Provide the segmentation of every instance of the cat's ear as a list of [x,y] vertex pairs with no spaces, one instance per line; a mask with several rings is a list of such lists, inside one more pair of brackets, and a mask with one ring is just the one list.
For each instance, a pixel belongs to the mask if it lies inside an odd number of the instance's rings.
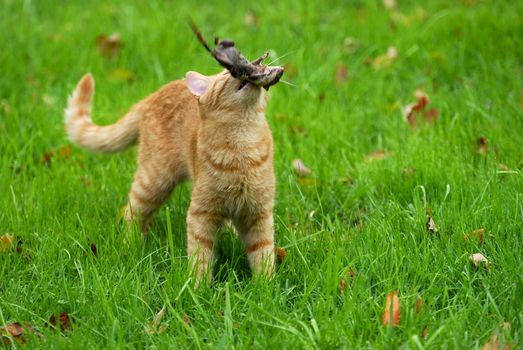
[[186,79],[187,85],[190,91],[196,96],[200,97],[206,92],[210,85],[211,79],[208,77],[199,73],[192,71],[186,72]]

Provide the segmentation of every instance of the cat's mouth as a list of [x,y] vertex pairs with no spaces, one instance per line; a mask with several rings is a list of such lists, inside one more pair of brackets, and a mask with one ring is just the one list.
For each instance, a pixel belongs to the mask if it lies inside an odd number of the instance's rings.
[[258,72],[247,77],[240,84],[237,91],[243,90],[251,84],[262,87],[266,90],[268,90],[270,86],[275,85],[281,78],[284,72],[284,68],[277,66],[273,67],[267,66],[260,66]]

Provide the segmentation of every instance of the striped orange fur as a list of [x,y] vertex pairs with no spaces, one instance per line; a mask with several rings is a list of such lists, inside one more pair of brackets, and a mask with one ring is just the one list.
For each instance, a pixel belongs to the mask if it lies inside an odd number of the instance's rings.
[[274,247],[273,206],[275,187],[272,135],[265,118],[265,109],[267,98],[265,90],[250,83],[240,90],[240,81],[232,77],[227,70],[215,76],[205,76],[195,72],[187,72],[186,79],[171,82],[133,106],[127,114],[115,124],[104,126],[95,125],[90,118],[94,83],[93,77],[88,73],[81,79],[69,100],[65,115],[65,124],[69,138],[78,145],[96,152],[110,153],[120,151],[138,142],[138,165],[129,194],[128,204],[125,209],[125,218],[129,223],[139,218],[144,235],[153,214],[169,196],[175,186],[186,179],[193,179],[193,188],[190,207],[187,214],[187,228],[188,254],[198,282],[205,276],[210,279],[216,231],[224,222],[230,220],[235,227],[246,248],[253,272],[271,275],[274,270]]

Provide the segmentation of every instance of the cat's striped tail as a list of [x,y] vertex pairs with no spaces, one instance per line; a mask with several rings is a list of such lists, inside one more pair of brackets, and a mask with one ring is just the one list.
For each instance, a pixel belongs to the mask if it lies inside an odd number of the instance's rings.
[[91,119],[91,111],[92,99],[94,91],[94,80],[92,75],[89,73],[82,77],[68,101],[68,105],[65,111],[65,123],[66,131],[70,140],[77,145],[95,152],[110,153],[121,151],[135,143],[138,137],[139,131],[139,124],[140,114],[137,108],[133,108],[130,112],[114,124],[105,126],[99,126],[94,124]]

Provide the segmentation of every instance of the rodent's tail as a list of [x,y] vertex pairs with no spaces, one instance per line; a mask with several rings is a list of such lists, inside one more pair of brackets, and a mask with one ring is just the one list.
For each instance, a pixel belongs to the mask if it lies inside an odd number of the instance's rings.
[[95,152],[108,153],[118,152],[127,148],[136,142],[139,132],[139,128],[140,112],[135,107],[115,124],[104,126],[99,126],[94,124],[91,119],[91,111],[92,99],[94,92],[94,80],[92,75],[89,73],[82,77],[68,101],[68,105],[65,111],[65,123],[66,131],[70,140],[77,145]]

